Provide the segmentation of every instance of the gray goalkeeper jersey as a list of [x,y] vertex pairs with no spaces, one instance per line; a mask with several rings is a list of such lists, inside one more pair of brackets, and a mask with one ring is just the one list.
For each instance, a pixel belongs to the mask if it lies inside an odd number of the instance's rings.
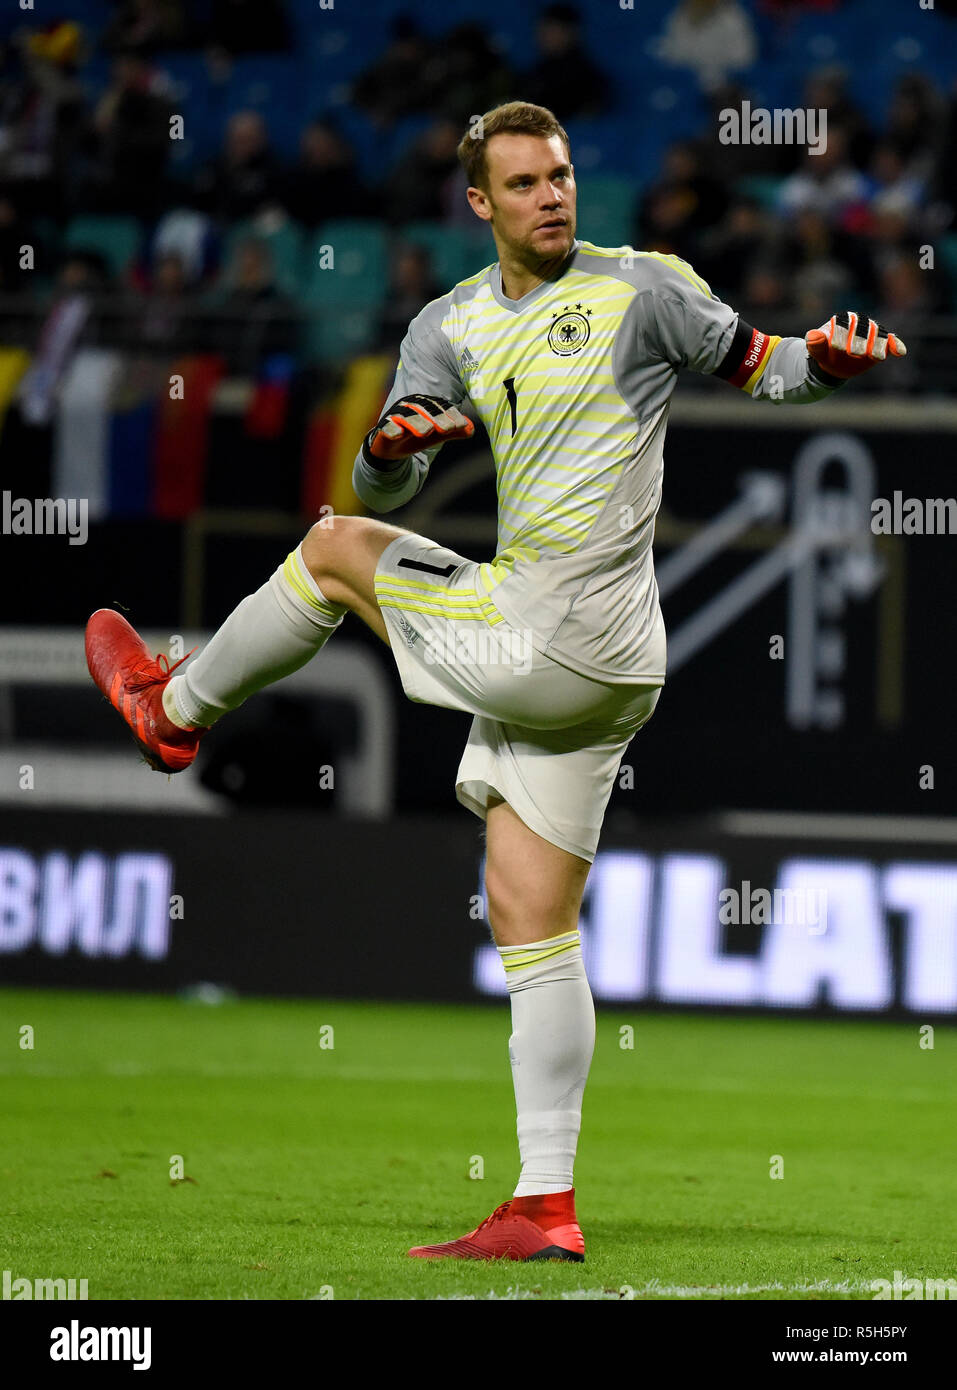
[[[461,406],[469,402],[489,434],[497,475],[498,533],[496,556],[479,567],[477,583],[508,622],[523,631],[536,649],[578,673],[609,683],[664,683],[667,647],[651,553],[655,520],[661,498],[663,445],[670,399],[680,367],[720,375],[758,399],[796,403],[820,400],[835,389],[812,376],[803,339],[771,337],[750,328],[678,257],[619,248],[600,248],[577,239],[560,272],[516,300],[504,296],[497,262],[424,307],[408,328],[388,402],[412,393],[436,394]],[[438,447],[414,455],[394,473],[382,475],[357,456],[352,479],[357,496],[372,510],[389,513],[420,492]]]

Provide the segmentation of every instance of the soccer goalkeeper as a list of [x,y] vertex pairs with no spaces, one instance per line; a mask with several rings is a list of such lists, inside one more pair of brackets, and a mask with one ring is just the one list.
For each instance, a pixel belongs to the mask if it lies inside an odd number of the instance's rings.
[[485,822],[488,918],[503,963],[511,1004],[510,1043],[521,1167],[515,1194],[463,1238],[409,1251],[427,1257],[584,1260],[585,1244],[576,1214],[573,1169],[595,1033],[594,1010],[577,930],[581,900],[615,776],[628,742],[654,711],[665,677],[667,652],[651,554],[669,402],[680,367],[719,376],[757,401],[810,403],[830,397],[846,380],[907,349],[863,314],[839,313],[803,339],[776,337],[747,324],[675,256],[596,247],[576,238],[576,191],[567,135],[550,111],[516,101],[494,109],[459,145],[472,209],[491,228],[499,260],[423,308],[408,328],[386,413],[363,441],[354,466],[354,490],[370,509],[388,513],[417,495],[443,442],[472,434],[467,404],[488,430],[497,471],[498,551],[482,564],[416,534],[371,518],[342,516],[315,526],[259,590],[243,600],[203,650],[181,671],[152,655],[119,613],[101,609],[88,621],[87,654],[92,677],[129,726],[152,767],[175,773],[191,765],[206,729],[250,696],[311,660],[352,611],[390,645],[407,696],[474,717],[456,779],[456,797]]

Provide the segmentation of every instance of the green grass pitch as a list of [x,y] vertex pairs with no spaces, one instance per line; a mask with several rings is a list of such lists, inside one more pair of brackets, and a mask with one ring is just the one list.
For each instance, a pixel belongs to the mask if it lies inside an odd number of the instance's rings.
[[[510,1194],[518,1173],[505,1006],[436,1007],[247,1000],[211,1007],[174,999],[4,989],[0,993],[0,1267],[16,1278],[88,1278],[90,1299],[247,1299],[624,1298],[870,1299],[873,1278],[957,1278],[957,1241],[946,1215],[957,1209],[957,1171],[952,1161],[956,1029],[937,1028],[934,1050],[919,1047],[919,1025],[602,1012],[576,1173],[579,1215],[588,1245],[586,1265],[410,1261],[408,1246],[461,1236]],[[634,1050],[618,1045],[625,1024],[634,1026]],[[176,1154],[184,1160],[184,1179],[170,1180]],[[783,1159],[783,1178],[770,1177],[773,1156]]]

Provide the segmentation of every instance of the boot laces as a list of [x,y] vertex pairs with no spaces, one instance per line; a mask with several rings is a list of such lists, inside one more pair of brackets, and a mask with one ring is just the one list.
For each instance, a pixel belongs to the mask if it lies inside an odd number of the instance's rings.
[[497,1207],[480,1225],[476,1231],[480,1231],[502,1221],[507,1215],[512,1203],[512,1199],[508,1199]]
[[144,658],[135,664],[126,682],[127,689],[131,691],[140,691],[153,685],[165,683],[176,670],[180,666],[192,655],[196,648],[194,648],[171,666],[165,653],[160,653],[155,659]]

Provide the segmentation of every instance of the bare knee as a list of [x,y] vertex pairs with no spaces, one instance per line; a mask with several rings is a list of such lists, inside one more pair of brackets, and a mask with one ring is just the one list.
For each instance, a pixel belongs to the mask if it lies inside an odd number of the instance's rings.
[[508,872],[487,859],[485,878],[488,918],[496,942],[500,945],[528,944],[570,931],[577,927],[580,909],[580,895],[557,884],[553,887],[539,879]]
[[319,521],[310,528],[302,543],[303,558],[309,572],[318,584],[338,578],[342,567],[344,545],[348,546],[354,523],[363,519],[349,516],[336,517],[330,516]]

